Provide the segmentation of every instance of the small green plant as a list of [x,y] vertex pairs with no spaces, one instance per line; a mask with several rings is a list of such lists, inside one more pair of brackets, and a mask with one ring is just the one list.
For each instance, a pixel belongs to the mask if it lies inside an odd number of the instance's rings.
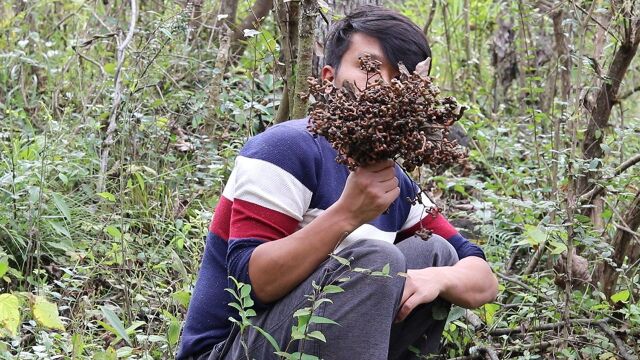
[[246,342],[242,337],[246,333],[246,329],[250,327],[253,328],[265,337],[278,353],[280,350],[278,344],[272,336],[259,327],[252,324],[250,318],[257,315],[254,309],[250,308],[255,304],[251,296],[251,285],[240,282],[230,276],[230,278],[234,285],[234,288],[230,288],[224,289],[227,291],[234,297],[235,301],[228,304],[237,310],[240,320],[233,317],[228,318],[230,321],[238,326],[241,339],[241,344],[245,353],[246,358],[250,359],[248,348]]
[[[314,314],[322,304],[333,304],[328,295],[340,293],[344,291],[340,284],[351,279],[347,276],[349,271],[361,273],[371,276],[391,277],[389,264],[384,265],[380,271],[362,268],[351,268],[350,259],[331,254],[332,258],[340,263],[340,267],[334,272],[342,272],[330,283],[324,284],[329,273],[325,271],[319,282],[312,281],[312,292],[306,295],[308,306],[296,310],[293,315],[296,321],[291,330],[291,336],[286,348],[281,350],[274,338],[263,329],[251,323],[251,317],[258,315],[251,307],[255,304],[251,297],[251,285],[237,281],[234,277],[229,277],[233,283],[234,288],[225,288],[236,300],[228,305],[238,310],[239,320],[230,316],[229,320],[238,326],[244,352],[247,359],[251,359],[246,342],[242,337],[248,328],[253,328],[268,340],[274,349],[275,354],[286,360],[320,360],[317,356],[304,353],[305,343],[309,341],[327,341],[325,335],[319,330],[313,330],[312,325],[328,324],[340,326],[334,320]],[[297,343],[298,351],[289,352],[289,348]],[[398,275],[403,276],[400,272]]]

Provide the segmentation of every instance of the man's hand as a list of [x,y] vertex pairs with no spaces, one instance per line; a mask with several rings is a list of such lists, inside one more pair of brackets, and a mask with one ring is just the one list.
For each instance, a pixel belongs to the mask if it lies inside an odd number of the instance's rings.
[[440,294],[444,286],[438,273],[443,268],[431,267],[429,268],[414,270],[408,270],[399,310],[395,318],[395,322],[402,322],[418,305],[428,303],[434,301]]
[[455,305],[465,308],[476,308],[494,300],[498,291],[498,282],[487,262],[481,258],[473,256],[468,256],[452,266],[432,267],[414,270],[408,270],[400,308],[396,317],[395,321],[403,321],[418,305],[431,302],[439,297]]
[[399,181],[395,174],[395,163],[391,160],[386,160],[366,166],[361,166],[351,173],[347,179],[342,195],[334,205],[335,209],[340,209],[350,221],[354,230],[361,225],[374,219],[388,209],[391,204],[400,194]]

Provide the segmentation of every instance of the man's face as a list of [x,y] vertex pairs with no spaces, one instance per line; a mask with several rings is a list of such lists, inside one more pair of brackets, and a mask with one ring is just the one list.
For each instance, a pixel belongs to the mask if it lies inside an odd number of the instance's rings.
[[[359,89],[364,89],[367,81],[367,75],[366,71],[360,69],[360,65],[359,58],[368,53],[373,59],[381,61],[381,75],[383,80],[388,82],[398,74],[398,73],[385,57],[381,45],[377,39],[363,33],[355,33],[351,35],[349,47],[342,57],[338,70],[328,65],[322,69],[322,80],[327,79],[333,82],[335,86],[341,87],[345,80],[356,84]],[[368,81],[377,81],[379,77],[375,76]]]

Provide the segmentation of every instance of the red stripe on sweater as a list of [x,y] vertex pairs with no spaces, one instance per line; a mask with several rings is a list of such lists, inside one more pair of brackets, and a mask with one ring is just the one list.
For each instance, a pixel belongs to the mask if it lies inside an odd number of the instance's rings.
[[431,231],[435,234],[440,236],[448,240],[459,232],[439,213],[433,214],[427,213],[422,220],[409,228],[404,230],[398,234],[396,242],[407,238],[415,234],[419,230],[423,228]]
[[234,199],[232,207],[228,239],[247,238],[253,238],[265,240],[276,240],[287,236],[293,233],[299,224],[298,220],[274,210],[239,199]]
[[229,235],[231,215],[233,202],[222,195],[218,204],[215,210],[213,218],[209,228],[210,231],[225,240],[229,240]]

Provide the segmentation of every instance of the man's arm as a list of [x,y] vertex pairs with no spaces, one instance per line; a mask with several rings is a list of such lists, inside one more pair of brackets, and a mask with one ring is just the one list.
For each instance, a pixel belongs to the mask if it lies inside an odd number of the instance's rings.
[[401,306],[396,318],[397,322],[404,320],[416,306],[433,301],[439,296],[456,305],[466,308],[476,308],[495,299],[498,292],[498,282],[489,265],[484,259],[474,256],[470,256],[462,259],[453,266],[439,267],[433,267],[408,271]]
[[491,301],[497,296],[497,280],[485,258],[484,253],[480,247],[465,238],[438,212],[428,212],[424,209],[434,205],[425,196],[422,201],[424,205],[416,204],[411,209],[404,229],[399,235],[400,240],[410,236],[420,229],[426,229],[448,240],[455,249],[460,259],[454,266],[442,267],[433,267],[415,270],[409,270],[401,303],[401,307],[395,320],[401,321],[417,306],[424,303],[429,303],[439,296],[452,303],[467,308],[475,308]]
[[248,271],[254,293],[261,302],[267,303],[275,301],[288,293],[311,274],[328,256],[343,238],[361,225],[375,218],[385,211],[400,193],[398,180],[395,176],[393,161],[384,161],[370,166],[359,168],[349,175],[342,194],[338,201],[309,224],[290,235],[276,241],[262,243],[254,249],[249,261]]

